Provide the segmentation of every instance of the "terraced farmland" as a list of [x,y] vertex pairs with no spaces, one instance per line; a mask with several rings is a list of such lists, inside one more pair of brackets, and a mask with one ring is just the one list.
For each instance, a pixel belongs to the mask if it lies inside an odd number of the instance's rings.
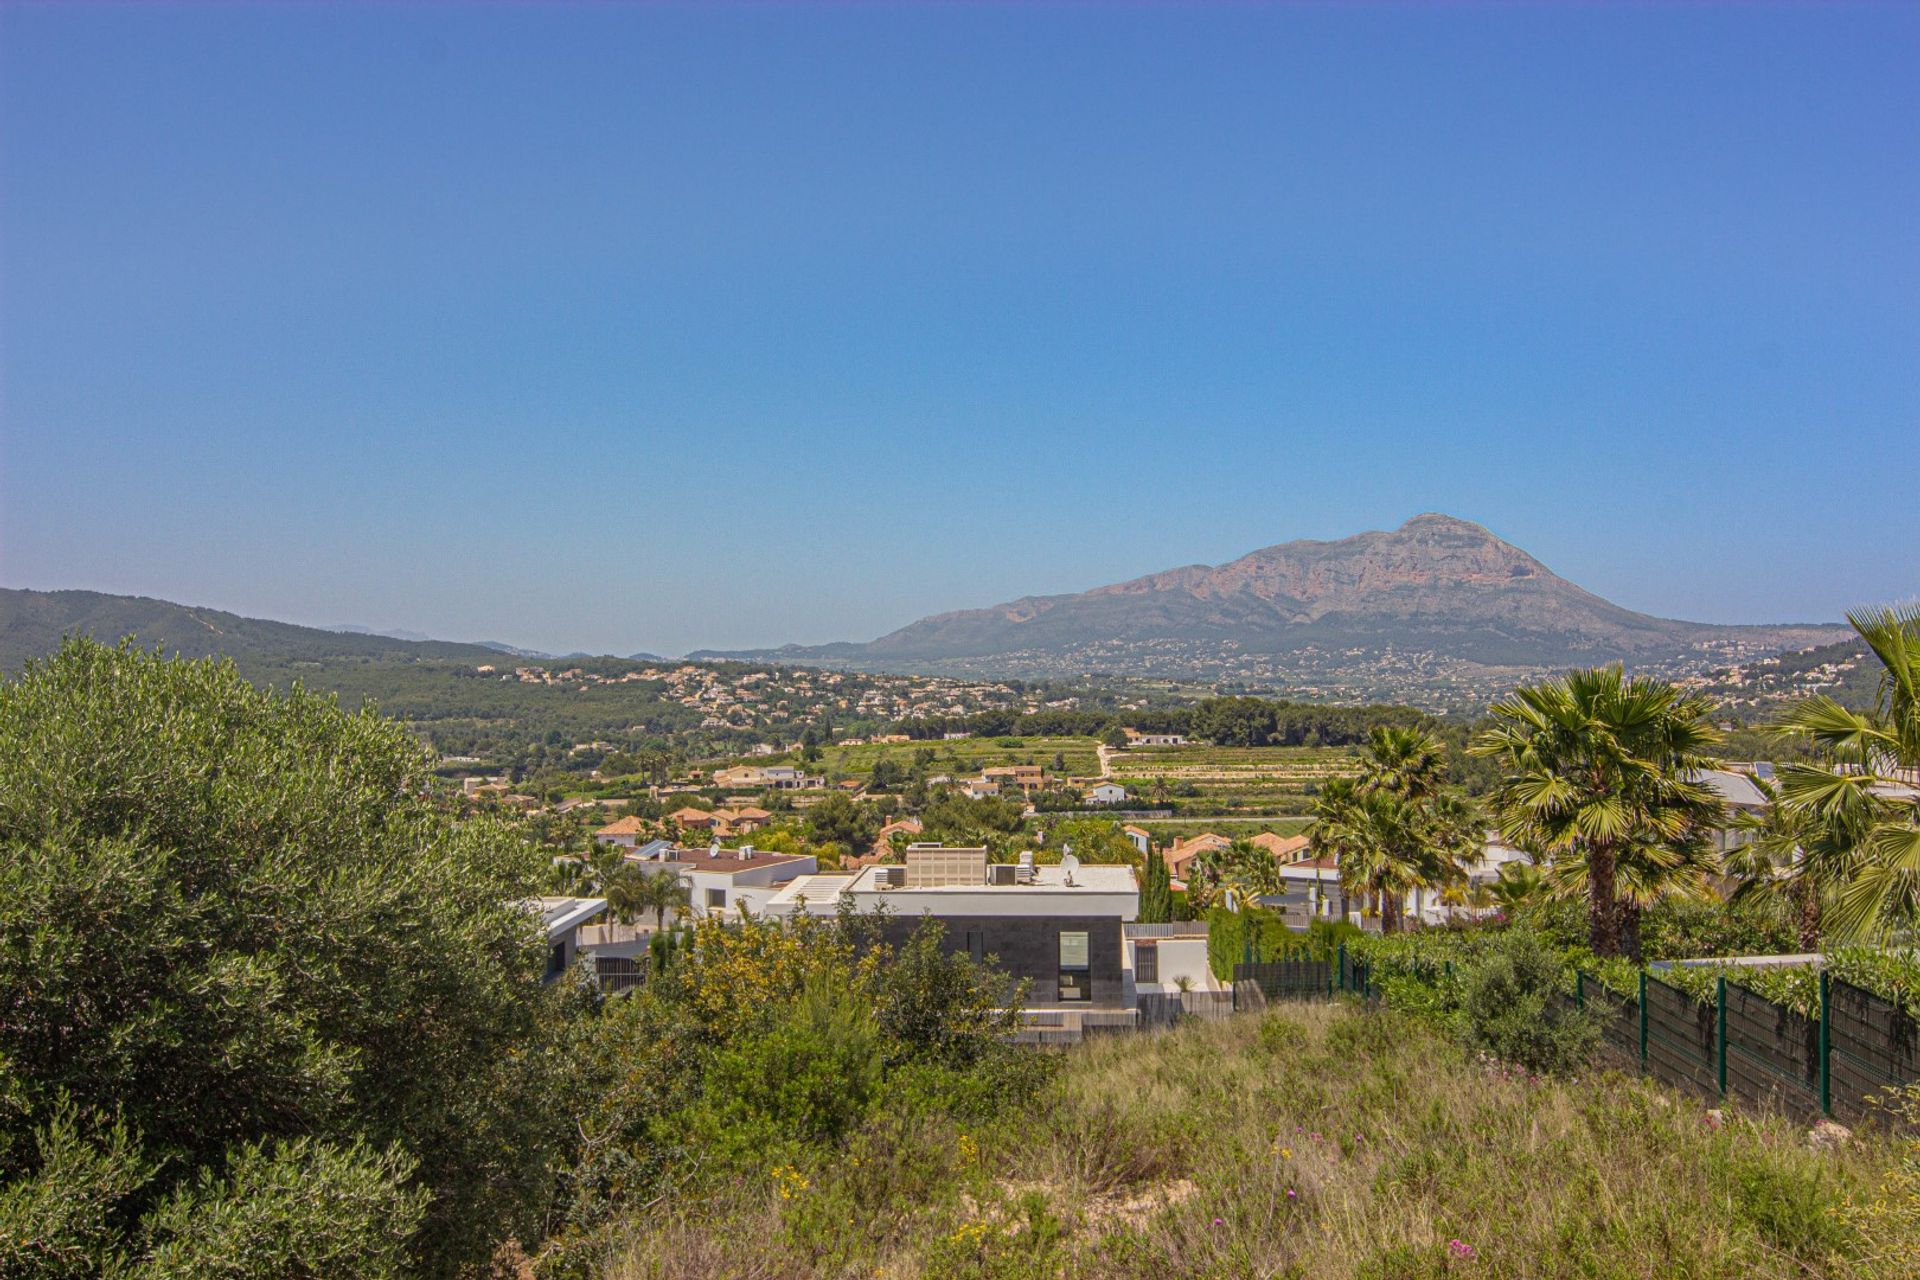
[[1152,803],[1164,797],[1180,814],[1198,816],[1235,813],[1304,814],[1326,781],[1356,772],[1359,758],[1351,748],[1297,747],[1242,748],[1193,746],[1177,748],[1148,748],[1110,753],[1110,774]]
[[921,749],[933,751],[932,770],[958,777],[975,775],[987,767],[1028,763],[1046,766],[1051,773],[1055,755],[1063,757],[1068,775],[1085,777],[1098,774],[1095,741],[1085,737],[1033,737],[1015,738],[973,738],[951,741],[923,741],[824,748],[820,765],[853,776],[869,775],[877,761],[887,758],[904,767],[910,767]]

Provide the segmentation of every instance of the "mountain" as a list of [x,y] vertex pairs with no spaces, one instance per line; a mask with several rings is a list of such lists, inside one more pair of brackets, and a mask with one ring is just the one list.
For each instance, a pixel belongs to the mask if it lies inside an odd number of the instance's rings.
[[358,624],[336,624],[326,629],[342,633],[371,636],[411,641],[429,641],[434,638],[423,633],[397,629],[381,630]]
[[536,660],[549,660],[555,656],[542,651],[519,647],[492,640],[472,642],[474,646],[500,654]]
[[156,599],[79,591],[37,591],[0,588],[0,670],[17,670],[25,660],[51,654],[67,634],[86,634],[109,644],[132,634],[140,645],[196,657],[221,655],[241,661],[296,661],[338,657],[470,659],[483,662],[499,655],[488,646],[435,641],[417,641],[248,618],[216,610],[186,606]]
[[988,675],[1055,675],[1078,671],[1267,683],[1330,696],[1413,696],[1430,691],[1494,689],[1532,671],[1617,660],[1670,674],[1715,669],[1758,654],[1808,647],[1845,638],[1844,629],[1820,625],[1722,626],[1659,618],[1622,608],[1556,575],[1538,560],[1476,524],[1441,514],[1422,514],[1391,531],[1371,531],[1334,541],[1294,541],[1258,550],[1222,566],[1193,565],[1075,594],[1027,597],[991,607],[933,615],[869,642],[742,653],[690,655]]

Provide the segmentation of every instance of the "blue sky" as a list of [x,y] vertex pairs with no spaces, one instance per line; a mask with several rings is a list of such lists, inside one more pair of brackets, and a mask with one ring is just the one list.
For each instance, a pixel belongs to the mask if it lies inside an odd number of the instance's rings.
[[1623,605],[1714,622],[1831,618],[1853,603],[1914,596],[1920,542],[1920,8],[1132,7],[11,7],[0,11],[0,584],[144,593],[265,616],[616,652],[870,637],[928,612],[1093,585],[1299,537],[1336,537],[1435,509],[1477,520]]

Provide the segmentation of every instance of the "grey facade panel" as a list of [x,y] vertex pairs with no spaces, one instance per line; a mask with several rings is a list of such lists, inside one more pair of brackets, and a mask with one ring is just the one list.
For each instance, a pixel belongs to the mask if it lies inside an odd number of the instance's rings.
[[[1028,1006],[1041,1007],[1059,1004],[1060,940],[1061,933],[1087,933],[1090,1000],[1069,1002],[1084,1007],[1120,1007],[1125,1005],[1124,961],[1122,923],[1118,916],[942,916],[935,917],[944,927],[942,950],[965,953],[969,948],[969,934],[977,934],[985,952],[1014,979],[1030,979]],[[907,940],[918,926],[922,917],[894,916],[887,921],[884,932],[888,942],[896,946]]]

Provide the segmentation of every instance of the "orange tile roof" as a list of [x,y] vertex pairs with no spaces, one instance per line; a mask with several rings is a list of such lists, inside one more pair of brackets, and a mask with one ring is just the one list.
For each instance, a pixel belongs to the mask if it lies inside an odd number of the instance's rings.
[[716,820],[713,812],[684,807],[668,815],[668,819],[684,826],[692,822],[700,822],[709,823]]
[[627,816],[600,828],[593,833],[598,836],[637,835],[645,829],[643,821],[635,816]]
[[1251,843],[1270,852],[1277,859],[1292,859],[1311,846],[1311,840],[1305,835],[1282,836],[1272,832],[1264,832],[1252,838]]
[[1232,842],[1228,838],[1215,833],[1207,832],[1182,840],[1176,840],[1166,856],[1166,861],[1170,874],[1178,875],[1194,857],[1207,850],[1229,848]]

